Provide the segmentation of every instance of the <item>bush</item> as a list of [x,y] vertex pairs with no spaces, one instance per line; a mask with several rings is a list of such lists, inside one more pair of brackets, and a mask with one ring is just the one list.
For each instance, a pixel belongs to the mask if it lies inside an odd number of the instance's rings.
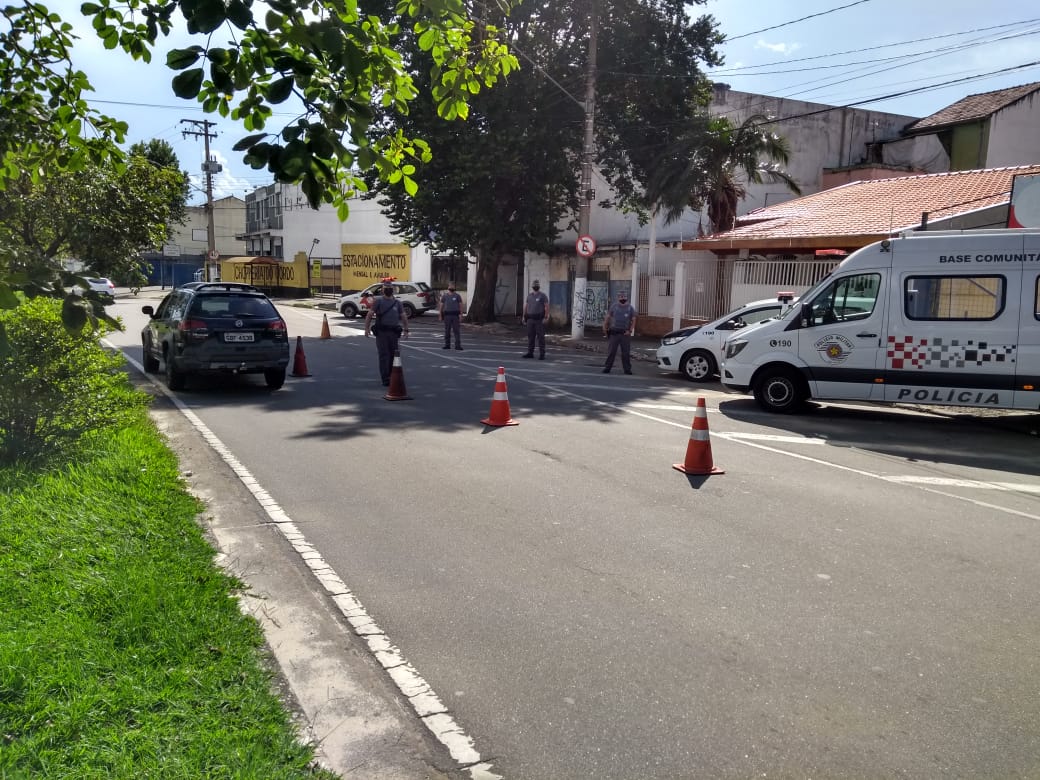
[[132,388],[122,368],[124,362],[121,354],[105,350],[97,340],[111,328],[101,321],[94,330],[89,323],[79,332],[71,332],[62,324],[62,302],[47,298],[34,298],[12,309],[0,311],[0,326],[6,333],[9,349],[0,356],[0,463],[37,460],[45,456],[58,455],[89,433],[104,431],[125,423],[127,414],[140,409],[147,401],[146,396]]

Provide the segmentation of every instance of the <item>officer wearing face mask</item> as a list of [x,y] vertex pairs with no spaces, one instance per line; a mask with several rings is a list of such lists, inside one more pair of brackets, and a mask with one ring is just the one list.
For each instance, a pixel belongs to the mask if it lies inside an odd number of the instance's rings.
[[521,356],[527,358],[533,358],[536,341],[539,348],[539,359],[545,360],[545,325],[544,320],[548,313],[549,303],[548,297],[540,291],[540,284],[538,280],[534,280],[532,287],[532,292],[528,295],[524,305],[522,321],[526,324],[528,345],[527,352]]
[[604,333],[609,339],[608,353],[602,373],[610,373],[619,347],[621,351],[622,366],[625,374],[632,374],[630,353],[631,345],[631,337],[634,332],[636,317],[636,312],[633,306],[628,303],[627,293],[622,292],[618,294],[618,301],[610,307],[604,322]]

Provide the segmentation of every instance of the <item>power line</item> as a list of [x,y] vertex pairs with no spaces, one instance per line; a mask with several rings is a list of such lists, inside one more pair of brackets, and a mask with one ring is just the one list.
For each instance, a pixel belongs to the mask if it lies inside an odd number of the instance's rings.
[[742,39],[760,33],[776,29],[798,23],[810,19],[829,14],[871,1],[872,0],[858,0],[848,4],[786,22],[737,36],[730,37],[726,38],[726,42]]
[[977,33],[1040,22],[1040,18],[1034,18],[1010,23],[952,33],[938,35],[898,42],[807,57],[797,58],[719,70],[714,70],[708,73],[709,77],[720,75],[731,75],[737,72],[765,67],[811,61],[850,54],[855,54],[942,39]]

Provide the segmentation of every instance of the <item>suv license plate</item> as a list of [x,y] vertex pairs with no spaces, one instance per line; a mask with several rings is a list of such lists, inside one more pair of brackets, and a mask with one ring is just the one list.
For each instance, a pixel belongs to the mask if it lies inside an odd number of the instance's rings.
[[224,338],[225,342],[254,342],[254,334],[250,332],[244,333],[225,333]]

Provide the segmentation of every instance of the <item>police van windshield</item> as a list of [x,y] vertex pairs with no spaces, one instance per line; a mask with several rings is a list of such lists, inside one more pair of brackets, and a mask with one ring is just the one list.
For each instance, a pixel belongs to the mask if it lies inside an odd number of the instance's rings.
[[864,273],[844,277],[834,280],[809,300],[810,325],[822,325],[868,318],[874,310],[880,287],[880,273]]

